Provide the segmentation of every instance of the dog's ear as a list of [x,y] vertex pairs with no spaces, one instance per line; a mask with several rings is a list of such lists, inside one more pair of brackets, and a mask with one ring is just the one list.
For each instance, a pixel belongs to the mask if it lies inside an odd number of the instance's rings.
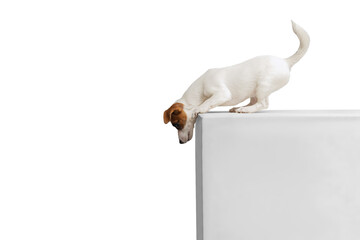
[[163,120],[164,118],[164,123],[167,124],[170,120],[170,116],[169,109],[165,111],[164,110]]
[[166,124],[170,121],[171,121],[172,114],[173,115],[177,115],[181,113],[183,109],[183,104],[179,103],[174,103],[176,104],[173,104],[170,108],[165,111],[163,116],[164,120],[165,125]]

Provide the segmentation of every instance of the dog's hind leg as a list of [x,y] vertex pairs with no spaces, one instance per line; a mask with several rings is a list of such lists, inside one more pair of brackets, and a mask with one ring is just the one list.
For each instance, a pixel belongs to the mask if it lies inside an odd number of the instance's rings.
[[[255,97],[251,97],[250,100],[249,104],[248,104],[244,106],[242,106],[242,107],[246,107],[251,106],[255,104],[256,104],[257,100],[257,98]],[[236,112],[237,109],[242,108],[240,107],[236,107],[232,108],[228,111],[231,112]]]
[[261,100],[256,102],[255,104],[247,106],[241,107],[235,109],[234,112],[239,113],[251,113],[262,110],[268,108],[269,104],[268,97],[266,97]]

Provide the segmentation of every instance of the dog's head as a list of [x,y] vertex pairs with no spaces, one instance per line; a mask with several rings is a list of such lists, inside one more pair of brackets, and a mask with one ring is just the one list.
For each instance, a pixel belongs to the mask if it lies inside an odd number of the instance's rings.
[[193,135],[193,130],[195,122],[196,116],[194,119],[194,114],[192,114],[190,110],[186,110],[184,107],[184,104],[180,103],[174,103],[171,107],[164,112],[164,123],[166,124],[170,121],[174,127],[178,130],[178,135],[179,141],[181,144],[185,143],[191,139]]

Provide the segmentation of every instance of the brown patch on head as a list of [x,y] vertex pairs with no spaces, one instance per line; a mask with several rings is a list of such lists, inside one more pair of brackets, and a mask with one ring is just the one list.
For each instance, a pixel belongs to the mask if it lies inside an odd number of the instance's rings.
[[183,111],[184,104],[180,103],[175,103],[168,109],[164,112],[164,123],[167,124],[170,120],[172,124],[172,125],[179,130],[183,129],[186,123],[187,116],[185,112],[186,111]]

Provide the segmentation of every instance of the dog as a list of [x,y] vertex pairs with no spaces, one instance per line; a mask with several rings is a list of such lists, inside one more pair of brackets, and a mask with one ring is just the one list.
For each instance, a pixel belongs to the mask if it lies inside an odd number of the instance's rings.
[[229,111],[235,113],[251,113],[268,108],[270,94],[286,85],[289,80],[291,68],[304,56],[308,49],[310,42],[310,37],[304,29],[292,21],[292,27],[300,42],[298,50],[291,56],[285,59],[273,56],[259,56],[236,65],[222,68],[209,69],[194,82],[190,86],[180,99],[164,112],[163,117],[165,125],[169,122],[178,130],[178,137],[181,144],[185,143],[192,139],[194,124],[199,113],[204,113],[218,106],[234,106],[250,98],[250,103],[245,106],[231,108]]

